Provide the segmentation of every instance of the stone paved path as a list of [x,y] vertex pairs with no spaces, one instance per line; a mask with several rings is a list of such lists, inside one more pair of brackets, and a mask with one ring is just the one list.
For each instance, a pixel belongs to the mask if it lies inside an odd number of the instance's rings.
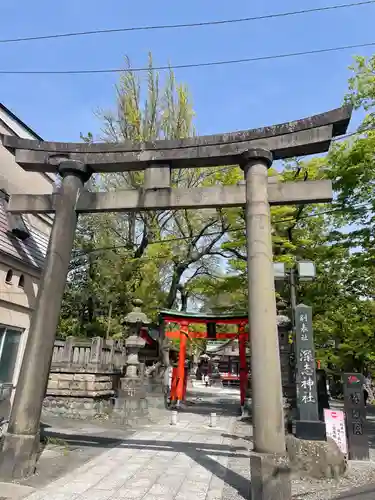
[[[100,454],[94,455],[57,479],[50,476],[49,484],[30,481],[29,485],[37,488],[35,492],[25,497],[29,500],[201,500],[250,500],[250,451],[252,447],[252,429],[248,422],[240,422],[237,413],[238,392],[212,389],[195,390],[195,404],[188,406],[180,413],[177,426],[170,425],[170,413],[166,412],[158,424],[149,425],[131,433],[111,431],[100,436]],[[338,495],[337,486],[332,485],[330,492],[318,484],[314,486],[307,484],[300,488],[293,487],[293,499],[310,500],[324,500],[336,498],[343,500],[375,500],[375,488],[370,487]],[[87,436],[76,435],[74,439],[94,448],[98,444],[87,428]],[[216,410],[218,417],[216,428],[209,427],[209,413]],[[345,489],[355,486],[349,482]]]
[[[225,481],[244,481],[236,472],[227,471],[229,455],[241,447],[232,444],[233,431],[236,421],[235,411],[236,407],[232,402],[226,406],[219,392],[213,395],[210,408],[199,407],[199,411],[195,411],[199,405],[179,414],[178,426],[170,426],[169,415],[157,426],[146,428],[123,440],[120,444],[90,461],[73,472],[51,483],[47,486],[28,496],[27,500],[107,500],[111,499],[146,500],[191,500],[195,499],[222,500]],[[222,412],[218,416],[216,428],[209,427],[209,412],[215,404],[220,405]]]

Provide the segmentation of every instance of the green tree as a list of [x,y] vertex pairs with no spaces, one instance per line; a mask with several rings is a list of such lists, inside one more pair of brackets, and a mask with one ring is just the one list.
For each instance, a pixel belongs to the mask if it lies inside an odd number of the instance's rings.
[[[370,130],[375,124],[375,56],[369,59],[357,58],[352,68],[353,75],[349,82],[349,92],[346,100],[366,115],[357,134],[333,145],[328,155],[303,161],[294,160],[285,164],[281,176],[282,180],[291,180],[299,170],[298,180],[307,175],[308,179],[327,178],[332,180],[335,196],[332,204],[300,207],[278,207],[271,210],[273,226],[273,246],[275,259],[292,266],[297,259],[311,259],[316,263],[317,277],[312,283],[300,283],[297,288],[299,301],[313,306],[314,318],[314,331],[317,348],[317,355],[325,367],[337,372],[355,370],[353,371],[375,370],[374,265],[374,227],[375,131]],[[240,305],[245,309],[247,305],[246,254],[243,212],[238,211],[234,226],[238,231],[231,232],[221,249],[229,262],[229,272],[214,282],[210,279],[201,280],[199,290],[207,308],[214,311],[232,310]],[[277,292],[288,300],[290,291],[284,286]]]
[[[130,297],[135,295],[143,299],[146,312],[154,319],[158,308],[187,307],[180,303],[189,300],[193,283],[202,276],[212,275],[220,264],[215,252],[229,225],[227,213],[221,210],[179,211],[168,210],[159,212],[110,214],[82,217],[80,230],[77,237],[75,258],[73,264],[72,275],[80,276],[81,304],[86,313],[81,315],[80,331],[85,332],[94,318],[87,313],[89,304],[94,302],[95,316],[95,331],[103,330],[105,321],[99,322],[103,310],[111,311],[111,324],[115,325],[130,308]],[[158,72],[153,70],[151,55],[145,82],[137,73],[130,70],[124,72],[116,89],[117,103],[115,112],[101,111],[97,114],[103,123],[99,140],[114,142],[129,140],[135,142],[145,142],[160,139],[177,139],[194,135],[193,119],[194,115],[186,86],[177,83],[172,69],[168,73],[162,86]],[[217,169],[185,169],[172,171],[172,186],[189,187],[207,186],[221,183],[236,182],[239,169],[228,167]],[[97,176],[93,187],[107,190],[139,188],[143,182],[143,172],[124,172]],[[62,318],[71,321],[69,304],[65,302]],[[95,141],[94,135],[90,133],[82,138],[89,142]],[[71,289],[78,290],[78,285],[70,284]],[[68,290],[66,298],[71,297]]]

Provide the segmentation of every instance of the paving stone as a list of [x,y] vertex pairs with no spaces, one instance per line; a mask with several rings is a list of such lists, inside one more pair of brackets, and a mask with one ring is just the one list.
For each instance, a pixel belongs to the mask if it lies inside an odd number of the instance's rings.
[[174,484],[167,484],[155,483],[148,492],[150,494],[157,496],[162,496],[175,495],[178,491],[180,487],[180,483]]
[[96,483],[91,484],[85,481],[84,482],[80,481],[74,481],[66,484],[60,489],[61,493],[72,494],[82,494],[92,486]]
[[211,481],[209,485],[209,490],[213,489],[214,490],[223,489],[225,485],[225,480],[215,475],[213,475]]
[[180,491],[175,497],[175,500],[193,500],[191,499],[198,500],[205,500],[206,498],[206,492],[202,491],[192,491],[188,492],[184,491]]
[[155,482],[155,478],[152,477],[148,478],[141,478],[133,477],[131,481],[131,485],[133,488],[137,488],[141,489],[146,488],[150,489]]
[[193,481],[187,481],[185,480],[182,485],[179,492],[184,493],[191,493],[192,495],[199,494],[203,493],[206,494],[208,490],[208,483],[197,482]]
[[0,492],[4,498],[9,499],[15,500],[34,493],[35,489],[31,487],[13,483],[0,482]]
[[[228,462],[228,445],[232,444],[232,439],[224,438],[221,434],[231,434],[235,417],[221,416],[219,423],[222,429],[207,427],[208,416],[186,411],[179,414],[179,425],[171,431],[168,418],[156,428],[146,428],[126,437],[123,442],[95,457],[72,473],[42,489],[40,498],[26,500],[54,500],[55,494],[71,494],[69,499],[64,497],[60,500],[135,500],[219,500],[224,485],[225,467]],[[234,398],[239,398],[237,393]]]
[[49,496],[47,496],[33,497],[34,496],[26,497],[30,500],[76,500],[78,499],[78,495],[69,493],[65,493],[57,492],[53,493]]
[[[144,500],[174,500],[176,497],[172,495],[156,496],[148,493],[141,499]],[[192,500],[192,499],[193,498],[189,499]]]
[[89,475],[87,474],[93,475],[97,477],[103,477],[109,474],[115,469],[116,465],[111,465],[105,464],[107,465],[95,465],[92,467],[88,467],[85,469],[80,471],[81,476],[82,475]]
[[90,489],[89,492],[83,494],[78,496],[75,500],[108,500],[114,498],[116,498],[116,491],[114,490],[100,490]]
[[121,488],[126,482],[128,478],[127,478],[125,474],[119,477],[113,476],[106,477],[95,484],[95,489],[100,490],[115,490]]
[[177,485],[181,486],[185,478],[185,474],[162,474],[159,478],[157,482],[158,484],[173,485]]
[[113,497],[114,500],[120,499],[133,500],[139,500],[143,499],[146,494],[148,490],[143,488],[131,488],[130,485],[126,488],[122,488],[116,491],[115,495]]
[[206,495],[205,500],[222,500],[223,489],[219,489],[217,490],[209,490]]

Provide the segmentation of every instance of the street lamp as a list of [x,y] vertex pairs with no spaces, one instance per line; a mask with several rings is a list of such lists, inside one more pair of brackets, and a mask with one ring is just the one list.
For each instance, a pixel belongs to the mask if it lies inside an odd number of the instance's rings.
[[[294,312],[297,305],[296,292],[296,275],[299,282],[309,282],[313,281],[316,276],[316,270],[315,265],[312,261],[304,260],[297,261],[295,266],[287,270],[284,262],[273,262],[274,273],[274,277],[275,281],[284,281],[289,278],[290,292],[290,298],[292,313],[294,317]],[[294,320],[293,325],[294,327]]]
[[[276,282],[284,281],[288,281],[290,293],[291,317],[291,323],[294,340],[292,344],[289,356],[289,365],[290,369],[289,374],[290,380],[293,385],[297,383],[296,378],[296,366],[297,356],[295,340],[296,342],[296,311],[297,305],[296,284],[297,280],[301,282],[307,282],[311,281],[315,278],[316,274],[315,266],[313,262],[306,260],[300,260],[292,267],[287,270],[284,262],[274,262],[273,266],[274,270],[274,278]],[[291,391],[289,394],[289,400],[290,408],[295,410],[297,407],[297,400],[298,396]],[[293,413],[292,409],[289,418],[288,427],[290,428],[293,417]],[[290,328],[290,322],[288,326]]]
[[293,335],[295,332],[296,325],[295,314],[297,304],[296,285],[296,281],[303,282],[312,282],[316,276],[316,270],[315,265],[312,261],[306,260],[298,260],[294,266],[288,269],[287,270],[284,262],[274,262],[273,265],[275,281],[283,281],[288,280],[289,284],[290,292],[291,318]]
[[286,276],[285,263],[283,262],[274,262],[273,265],[274,275],[274,279],[277,281],[284,281]]
[[316,270],[315,265],[313,262],[305,260],[305,261],[300,260],[302,261],[297,261],[297,272],[299,281],[312,281],[316,276]]

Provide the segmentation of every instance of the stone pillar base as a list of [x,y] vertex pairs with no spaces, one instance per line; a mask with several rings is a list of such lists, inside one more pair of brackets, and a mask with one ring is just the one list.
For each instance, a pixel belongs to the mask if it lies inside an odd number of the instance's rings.
[[337,478],[346,473],[347,467],[347,462],[346,458],[337,445],[335,441],[330,438],[326,441],[299,439],[289,434],[286,439],[287,450],[291,467],[293,468],[293,472],[297,472],[301,477],[310,477],[318,479],[333,478]]
[[326,433],[325,422],[316,421],[296,420],[296,437],[300,439],[308,440],[313,441],[327,441]]
[[138,379],[133,379],[124,377],[126,378],[121,379],[121,388],[119,391],[112,414],[112,420],[121,425],[132,425],[132,423],[148,418],[148,411],[147,396],[144,384]]
[[252,454],[250,458],[251,478],[251,498],[255,500],[291,500],[291,490],[290,469],[287,463],[286,457],[277,457],[270,455]]
[[1,439],[0,450],[0,479],[6,481],[24,478],[35,473],[36,464],[40,448],[40,435],[20,435],[5,433]]

